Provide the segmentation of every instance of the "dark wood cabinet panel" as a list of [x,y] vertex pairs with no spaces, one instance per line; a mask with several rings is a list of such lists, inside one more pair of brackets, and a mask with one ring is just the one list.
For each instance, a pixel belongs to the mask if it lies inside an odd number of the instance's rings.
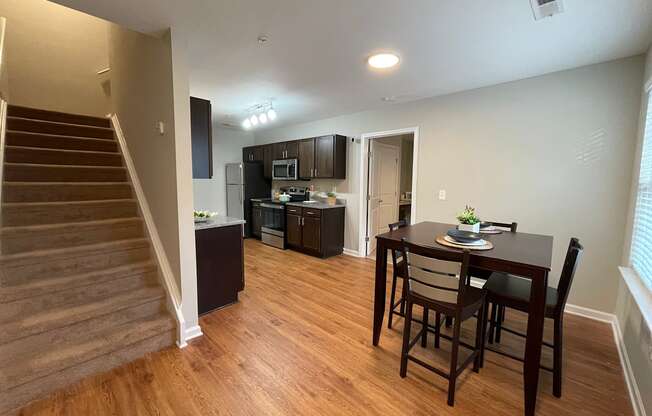
[[324,209],[318,208],[303,208],[289,205],[286,209],[286,239],[289,247],[313,255],[319,256],[323,258],[341,254],[344,246],[344,216],[345,210],[344,206]]
[[298,158],[298,148],[299,142],[300,141],[296,140],[294,141],[286,142],[286,149],[285,147],[286,153],[286,158]]
[[293,247],[300,248],[302,245],[302,226],[301,224],[302,218],[300,215],[288,214],[286,218],[286,237],[288,245]]
[[243,161],[254,162],[264,162],[264,146],[254,146],[250,147],[243,148]]
[[315,141],[315,173],[314,177],[319,178],[334,178],[334,136],[323,136],[314,139]]
[[303,227],[302,239],[303,247],[307,250],[314,251],[315,253],[319,253],[321,249],[321,222],[320,218],[316,217],[312,217],[304,216],[302,221]]
[[211,118],[212,110],[210,101],[190,96],[191,130],[192,160],[193,178],[212,178],[213,172],[212,149],[212,123]]
[[305,139],[298,142],[298,153],[299,173],[299,177],[303,179],[308,179],[313,177],[314,166],[315,156],[315,152],[314,139]]
[[272,144],[273,148],[272,154],[274,160],[298,158],[298,141],[294,140],[296,141],[280,142]]
[[267,179],[272,179],[272,172],[273,150],[273,145],[262,145],[263,156],[264,172],[264,177]]
[[238,301],[238,292],[244,288],[244,256],[242,232],[242,225],[222,227],[199,230],[195,231],[196,241],[197,278],[198,307],[199,315]]
[[259,204],[254,204],[252,207],[251,225],[252,233],[256,238],[261,238],[262,214],[262,210]]
[[285,159],[285,143],[275,143],[273,144],[272,145],[272,150],[273,160],[276,160]]

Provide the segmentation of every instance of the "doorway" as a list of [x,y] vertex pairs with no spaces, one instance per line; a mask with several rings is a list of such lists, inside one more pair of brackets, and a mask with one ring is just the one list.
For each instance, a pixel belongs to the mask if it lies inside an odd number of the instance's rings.
[[389,231],[388,225],[399,220],[405,220],[408,224],[413,223],[415,216],[416,160],[418,128],[406,129],[362,135],[361,186],[360,256],[370,256],[375,254],[376,244],[376,236],[385,232]]

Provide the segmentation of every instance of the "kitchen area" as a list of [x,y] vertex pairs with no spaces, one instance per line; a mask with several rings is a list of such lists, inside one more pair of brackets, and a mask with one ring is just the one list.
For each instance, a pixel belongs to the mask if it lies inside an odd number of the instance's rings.
[[193,170],[195,201],[195,225],[199,311],[200,315],[238,302],[238,294],[246,288],[246,277],[244,263],[245,239],[253,239],[279,250],[294,250],[306,255],[324,258],[343,254],[344,245],[345,201],[337,198],[336,193],[319,191],[316,184],[330,182],[318,180],[342,180],[346,178],[347,154],[347,137],[335,134],[258,145],[243,132],[212,125],[210,101],[191,97],[191,115]]

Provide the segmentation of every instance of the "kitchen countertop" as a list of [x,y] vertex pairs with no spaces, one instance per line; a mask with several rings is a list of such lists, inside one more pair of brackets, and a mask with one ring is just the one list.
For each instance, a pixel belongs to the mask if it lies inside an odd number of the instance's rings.
[[195,223],[195,230],[200,230],[212,228],[217,228],[238,225],[245,224],[246,222],[245,220],[219,215],[209,218],[207,222]]
[[306,202],[290,202],[285,205],[292,206],[320,209],[325,209],[342,208],[346,206],[342,204],[330,205],[326,203],[322,202],[304,203]]

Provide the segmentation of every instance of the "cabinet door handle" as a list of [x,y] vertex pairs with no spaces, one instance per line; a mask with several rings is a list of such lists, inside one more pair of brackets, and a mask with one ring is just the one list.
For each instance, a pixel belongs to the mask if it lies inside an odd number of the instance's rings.
[[304,226],[305,224],[305,218],[303,217],[301,217],[301,226]]

